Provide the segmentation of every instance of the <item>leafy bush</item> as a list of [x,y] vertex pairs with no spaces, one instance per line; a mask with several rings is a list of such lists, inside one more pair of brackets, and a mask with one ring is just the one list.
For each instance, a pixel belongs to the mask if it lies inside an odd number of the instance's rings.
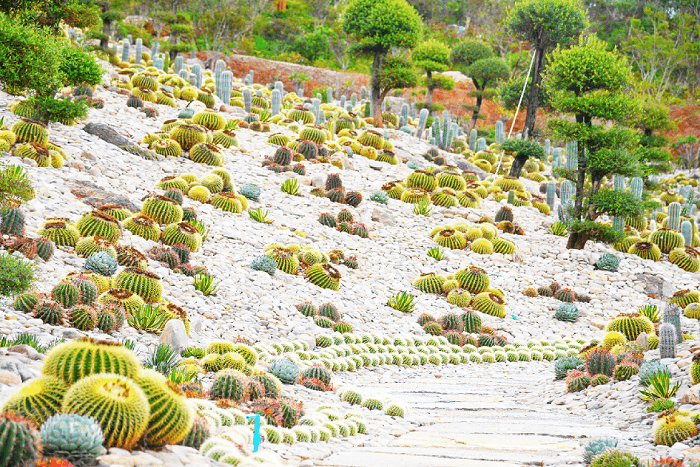
[[15,165],[0,164],[0,209],[11,206],[16,206],[35,198],[35,192],[32,184],[23,168],[19,166]]
[[60,98],[56,99],[51,96],[33,96],[27,99],[27,102],[37,108],[39,115],[38,120],[45,123],[54,122],[59,122],[68,125],[74,124],[76,120],[87,117],[89,106],[88,101],[83,99]]
[[0,80],[6,92],[16,95],[28,90],[34,89],[38,92],[45,94],[47,90],[56,89],[60,86],[63,77],[60,68],[60,60],[61,48],[56,40],[40,30],[24,26],[20,22],[15,21],[0,13],[0,64]]
[[59,69],[64,76],[64,84],[74,86],[81,84],[97,85],[101,83],[104,72],[92,56],[79,48],[74,46],[66,46],[61,51],[61,60]]
[[0,295],[4,296],[21,293],[29,289],[35,280],[34,270],[32,265],[16,257],[5,254],[0,255]]

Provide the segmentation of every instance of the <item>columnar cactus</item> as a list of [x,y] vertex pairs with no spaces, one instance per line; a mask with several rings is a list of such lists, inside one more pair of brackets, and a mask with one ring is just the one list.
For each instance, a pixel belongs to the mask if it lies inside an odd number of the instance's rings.
[[546,202],[549,207],[553,212],[556,199],[556,181],[549,181],[547,184],[546,197]]
[[122,43],[123,48],[122,51],[122,62],[127,62],[128,64],[129,58],[129,54],[130,44],[128,39],[124,39]]
[[684,239],[685,246],[691,247],[693,240],[693,227],[690,221],[685,220],[681,223],[680,232]]
[[154,41],[151,52],[152,57],[154,57],[154,58],[158,55],[159,51],[159,41],[157,40],[155,41]]
[[667,358],[675,358],[676,354],[676,329],[671,323],[664,323],[659,328],[659,346],[660,356],[662,359]]
[[282,95],[280,90],[274,89],[271,93],[271,112],[272,116],[278,115],[280,114],[281,106]]
[[668,228],[678,231],[680,229],[681,217],[680,219],[682,208],[681,204],[677,202],[673,202],[668,205],[667,211],[668,213]]
[[222,101],[226,104],[230,104],[231,93],[232,89],[233,78],[233,74],[231,71],[227,70],[222,72],[220,77],[216,85],[217,94]]
[[423,132],[425,128],[429,114],[428,110],[426,109],[422,109],[419,115],[419,120],[416,132],[416,137],[420,138],[423,136]]
[[174,69],[174,73],[180,76],[180,71],[183,69],[184,65],[184,60],[182,56],[178,55],[175,60]]
[[142,40],[141,38],[137,38],[135,44],[135,62],[136,64],[140,64],[142,59]]
[[252,93],[250,89],[247,88],[242,91],[243,96],[244,108],[247,113],[250,113],[252,108]]
[[326,100],[328,103],[332,103],[333,101],[333,91],[332,87],[327,87],[326,92]]
[[[502,144],[505,140],[504,127],[503,122],[499,120],[499,121],[496,122],[495,127],[495,137],[496,141],[498,144]],[[547,147],[545,144],[545,150],[547,154]],[[547,139],[546,143],[549,141]]]
[[192,84],[199,89],[202,86],[203,82],[203,71],[200,65],[196,64],[192,66],[191,71],[195,78],[195,80]]
[[566,169],[571,170],[578,170],[578,150],[577,141],[571,142],[566,142]]
[[674,303],[669,303],[664,311],[663,318],[663,323],[668,323],[674,326],[676,334],[676,342],[681,343],[683,339],[682,337],[682,333],[680,317],[682,313],[682,309],[678,304]]
[[476,129],[472,129],[470,132],[469,139],[469,148],[470,150],[475,152],[477,149],[477,142],[478,134]]
[[631,191],[633,195],[640,199],[641,199],[643,191],[643,182],[641,178],[639,177],[635,177],[631,179],[630,184]]

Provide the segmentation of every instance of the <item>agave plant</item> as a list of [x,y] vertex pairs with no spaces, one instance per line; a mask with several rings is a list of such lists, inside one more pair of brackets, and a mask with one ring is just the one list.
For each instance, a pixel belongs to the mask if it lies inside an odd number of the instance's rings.
[[215,282],[214,276],[205,273],[203,274],[197,274],[194,279],[194,285],[195,289],[201,292],[205,295],[212,295],[216,294],[218,290],[219,282]]
[[439,261],[444,259],[444,254],[442,250],[438,247],[431,247],[428,251],[428,256],[433,258]]
[[387,305],[399,311],[406,312],[412,312],[414,309],[414,304],[415,296],[405,291],[401,291],[394,296],[389,298]]
[[232,131],[237,129],[239,125],[239,120],[235,119],[231,119],[230,121],[229,119],[224,129],[227,130]]
[[178,353],[173,350],[173,348],[166,344],[159,344],[153,351],[149,353],[143,363],[143,367],[153,369],[166,376],[175,368],[180,359]]
[[267,219],[268,211],[264,210],[260,208],[248,211],[250,218],[257,222],[269,224],[273,222],[273,219]]
[[136,329],[143,330],[147,332],[161,332],[169,318],[159,311],[158,307],[150,304],[146,304],[141,306],[128,315],[127,321],[130,326]]
[[198,380],[196,372],[192,370],[182,367],[174,367],[167,376],[170,381],[176,384],[186,383]]
[[299,185],[297,181],[293,179],[288,179],[283,182],[281,186],[281,190],[286,193],[294,196],[299,195]]
[[414,213],[418,215],[422,215],[428,217],[431,215],[432,211],[431,204],[429,201],[424,200],[415,204],[413,209]]
[[202,242],[204,242],[207,238],[209,233],[209,229],[203,221],[196,219],[191,219],[190,218],[189,223],[195,227],[200,234],[202,238]]
[[644,390],[639,391],[641,400],[652,401],[662,399],[668,399],[674,395],[681,386],[681,382],[676,382],[675,385],[671,386],[671,381],[669,373],[663,372],[658,372],[649,378],[649,383]]

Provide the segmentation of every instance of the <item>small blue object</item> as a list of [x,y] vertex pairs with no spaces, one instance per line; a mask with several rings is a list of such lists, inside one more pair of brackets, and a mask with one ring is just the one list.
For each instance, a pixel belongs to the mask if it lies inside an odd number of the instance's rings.
[[260,416],[261,415],[257,414],[253,416],[247,416],[246,419],[255,419],[254,428],[254,434],[253,438],[254,452],[258,452],[259,445],[262,441],[262,437],[260,434]]
[[518,320],[516,316],[513,314],[511,315],[514,320]]

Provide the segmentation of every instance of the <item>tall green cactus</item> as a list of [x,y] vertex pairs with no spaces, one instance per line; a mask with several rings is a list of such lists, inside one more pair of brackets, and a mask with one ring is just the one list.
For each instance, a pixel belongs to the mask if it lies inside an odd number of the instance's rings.
[[350,102],[353,108],[357,105],[357,100],[358,98],[356,93],[352,93],[350,98]]
[[142,41],[141,37],[136,39],[135,48],[135,64],[140,64],[142,59]]
[[663,323],[667,323],[673,325],[675,329],[676,335],[676,342],[680,344],[683,340],[682,334],[681,321],[680,317],[682,313],[682,309],[678,304],[674,303],[669,303],[665,309],[662,319]]
[[578,170],[578,150],[577,141],[571,142],[566,142],[566,169],[571,170]]
[[271,93],[271,112],[272,116],[279,115],[281,110],[281,104],[282,98],[281,93],[278,89],[274,89]]
[[476,129],[472,129],[470,132],[469,139],[469,146],[470,150],[475,152],[477,147],[477,142],[478,134]]
[[561,166],[561,162],[560,149],[555,147],[552,151],[552,168],[557,168]]
[[163,71],[164,67],[164,59],[161,57],[155,57],[153,60],[153,66],[157,69],[161,71]]
[[680,229],[681,215],[682,207],[680,203],[676,202],[673,202],[668,205],[667,211],[668,213],[668,228],[678,231]]
[[482,151],[486,149],[486,142],[485,138],[479,138],[477,141],[477,151]]
[[189,75],[188,71],[185,69],[181,69],[178,74],[180,78],[184,81],[188,81]]
[[675,358],[676,354],[676,329],[671,323],[664,323],[659,328],[659,345],[660,357],[661,359],[668,358]]
[[216,84],[216,88],[218,97],[226,104],[230,104],[230,100],[231,96],[233,80],[233,74],[230,70],[226,70],[222,72],[220,77]]
[[554,207],[556,198],[556,181],[550,181],[547,184],[546,201],[549,207],[550,207],[550,211],[554,211]]
[[625,179],[623,175],[619,175],[615,174],[613,178],[613,189],[617,191],[624,191],[625,187]]
[[340,99],[340,103],[339,107],[344,108],[345,108],[346,104],[346,96],[343,94]]
[[643,182],[641,178],[639,177],[635,177],[631,179],[630,184],[631,191],[634,196],[640,199],[641,199],[643,192]]
[[124,39],[122,42],[123,49],[122,50],[122,57],[121,61],[123,62],[127,62],[128,64],[129,58],[130,43],[128,39]]
[[560,219],[564,222],[569,222],[570,217],[567,211],[573,203],[573,198],[575,194],[575,186],[572,182],[568,180],[564,180],[561,184],[560,191],[560,208],[559,215]]
[[549,156],[552,148],[551,147],[551,141],[548,137],[546,140],[545,138],[544,150],[545,148],[545,156]]
[[184,67],[184,60],[182,56],[178,55],[175,59],[174,69],[174,73],[180,76],[180,72]]
[[250,89],[249,88],[245,88],[242,93],[243,95],[244,108],[247,113],[250,113],[252,108],[252,93]]
[[686,220],[681,223],[681,227],[680,231],[683,237],[686,246],[692,246],[693,236],[693,229],[692,224]]
[[409,108],[408,104],[403,104],[401,110],[400,115],[400,119],[399,128],[407,124],[408,122],[408,118]]
[[153,44],[151,54],[154,59],[158,54],[159,52],[159,41],[157,40],[155,40]]
[[499,121],[496,122],[495,127],[495,137],[497,144],[501,144],[505,141],[504,126],[503,122],[499,120]]
[[333,88],[329,86],[326,90],[326,102],[329,103],[333,103]]
[[196,64],[192,66],[191,71],[192,75],[194,75],[194,83],[190,83],[192,84],[199,89],[202,86],[203,82],[203,72],[201,66],[198,64]]
[[416,133],[416,137],[420,138],[423,136],[423,132],[425,128],[429,114],[428,110],[424,108],[425,109],[421,109],[419,116],[419,120],[417,129]]

